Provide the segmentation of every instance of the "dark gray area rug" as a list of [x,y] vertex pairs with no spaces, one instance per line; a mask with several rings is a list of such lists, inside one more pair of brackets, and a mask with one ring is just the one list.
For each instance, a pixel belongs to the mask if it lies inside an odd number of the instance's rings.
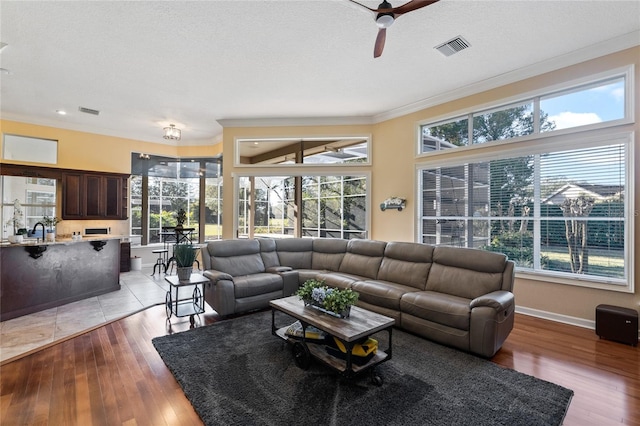
[[[154,346],[183,389],[187,397],[206,425],[478,425],[561,425],[573,394],[571,390],[497,365],[484,359],[433,343],[397,329],[393,333],[393,359],[376,367],[384,381],[382,386],[373,385],[370,375],[365,374],[352,381],[343,379],[325,365],[315,362],[305,372],[294,364],[289,345],[271,334],[271,312],[261,312],[175,334],[152,339]],[[293,320],[277,313],[277,325],[283,325]],[[384,349],[386,333],[376,335]]]

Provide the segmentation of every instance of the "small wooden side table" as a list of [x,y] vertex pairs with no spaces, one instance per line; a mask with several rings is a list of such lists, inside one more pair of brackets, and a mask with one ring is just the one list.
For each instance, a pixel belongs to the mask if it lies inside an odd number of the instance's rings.
[[[205,312],[203,295],[205,290],[204,285],[209,283],[209,279],[198,273],[192,273],[189,280],[180,281],[177,276],[166,276],[165,279],[171,286],[167,292],[165,304],[167,319],[170,323],[171,316],[182,317],[190,316],[190,323],[193,327],[195,323],[195,316]],[[183,299],[179,299],[179,289],[189,286],[194,286],[191,298]]]

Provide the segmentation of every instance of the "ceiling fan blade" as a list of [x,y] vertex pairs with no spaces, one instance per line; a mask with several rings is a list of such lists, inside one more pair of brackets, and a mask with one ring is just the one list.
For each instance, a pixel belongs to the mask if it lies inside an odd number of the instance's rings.
[[430,5],[439,1],[440,0],[412,0],[402,5],[392,9],[392,13],[397,16],[401,15],[426,6]]
[[372,9],[360,3],[353,0],[347,0],[351,3],[358,6],[358,7],[363,8],[371,12],[375,13],[377,11],[374,9]]
[[378,32],[378,34],[376,38],[374,50],[374,58],[380,57],[382,53],[384,48],[386,37],[386,28],[380,28]]

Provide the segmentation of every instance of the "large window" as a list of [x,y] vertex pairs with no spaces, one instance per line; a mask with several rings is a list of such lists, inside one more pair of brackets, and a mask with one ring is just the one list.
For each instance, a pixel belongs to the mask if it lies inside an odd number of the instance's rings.
[[[367,180],[366,176],[321,175],[317,176],[269,176],[243,177],[239,179],[238,194],[238,236],[294,236],[327,237],[348,239],[355,238],[366,238],[367,232]],[[297,208],[295,200],[298,196],[301,206]],[[298,217],[295,212],[301,212]]]
[[302,230],[304,236],[341,238],[345,239],[358,238],[364,238],[366,229],[366,178],[355,176],[315,176],[302,179],[302,197],[303,207]]
[[366,136],[342,136],[329,138],[325,137],[301,138],[261,139],[242,139],[236,140],[236,153],[235,166],[240,167],[268,166],[287,167],[332,166],[350,166],[356,164],[370,164],[370,138]]
[[521,102],[501,106],[427,124],[421,126],[421,139],[418,152],[424,153],[462,147],[494,141],[506,140],[530,135],[605,123],[623,119],[629,114],[626,110],[627,87],[625,83],[627,76],[615,76],[533,97]]
[[[516,262],[518,273],[565,282],[608,288],[632,289],[633,234],[630,225],[634,219],[630,169],[633,153],[633,133],[616,133],[615,127],[592,134],[566,131],[559,135],[550,130],[564,129],[625,118],[625,107],[619,103],[625,92],[624,78],[612,78],[602,82],[538,97],[540,109],[523,104],[470,114],[472,120],[453,119],[423,126],[420,144],[423,150],[427,140],[432,150],[449,140],[447,147],[463,147],[469,144],[467,134],[473,135],[472,144],[529,135],[530,137],[502,145],[499,153],[490,149],[460,149],[456,158],[439,159],[437,154],[419,166],[418,181],[421,200],[419,230],[420,240],[426,243],[477,248],[505,253]],[[589,108],[587,99],[600,99]],[[562,111],[579,111],[568,115]]]
[[[16,176],[1,176],[2,184],[1,183],[2,192],[1,196],[2,202],[2,209],[0,219],[3,225],[2,230],[2,238],[6,238],[10,235],[14,235],[18,229],[24,229],[31,230],[37,222],[41,222],[44,216],[52,217],[56,217],[56,180],[43,178],[28,178]],[[15,200],[18,200],[22,213],[14,216],[15,208],[14,206]]]
[[222,213],[222,182],[219,159],[203,158],[178,159],[140,154],[132,154],[131,198],[131,236],[140,236],[140,243],[152,244],[161,242],[160,232],[166,227],[172,227],[177,224],[176,213],[183,209],[188,217],[184,227],[194,228],[193,235],[199,240],[217,239],[221,237]]

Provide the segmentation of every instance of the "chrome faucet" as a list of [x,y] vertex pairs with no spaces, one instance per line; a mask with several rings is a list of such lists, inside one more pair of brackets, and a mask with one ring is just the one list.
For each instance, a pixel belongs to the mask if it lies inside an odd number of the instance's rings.
[[[32,229],[32,234],[36,235],[36,229],[38,226],[39,224],[42,228],[42,240],[44,243],[45,239],[45,225],[41,222],[37,222],[34,226],[33,231]],[[37,236],[36,238],[36,243],[40,242],[39,241],[39,239]]]

